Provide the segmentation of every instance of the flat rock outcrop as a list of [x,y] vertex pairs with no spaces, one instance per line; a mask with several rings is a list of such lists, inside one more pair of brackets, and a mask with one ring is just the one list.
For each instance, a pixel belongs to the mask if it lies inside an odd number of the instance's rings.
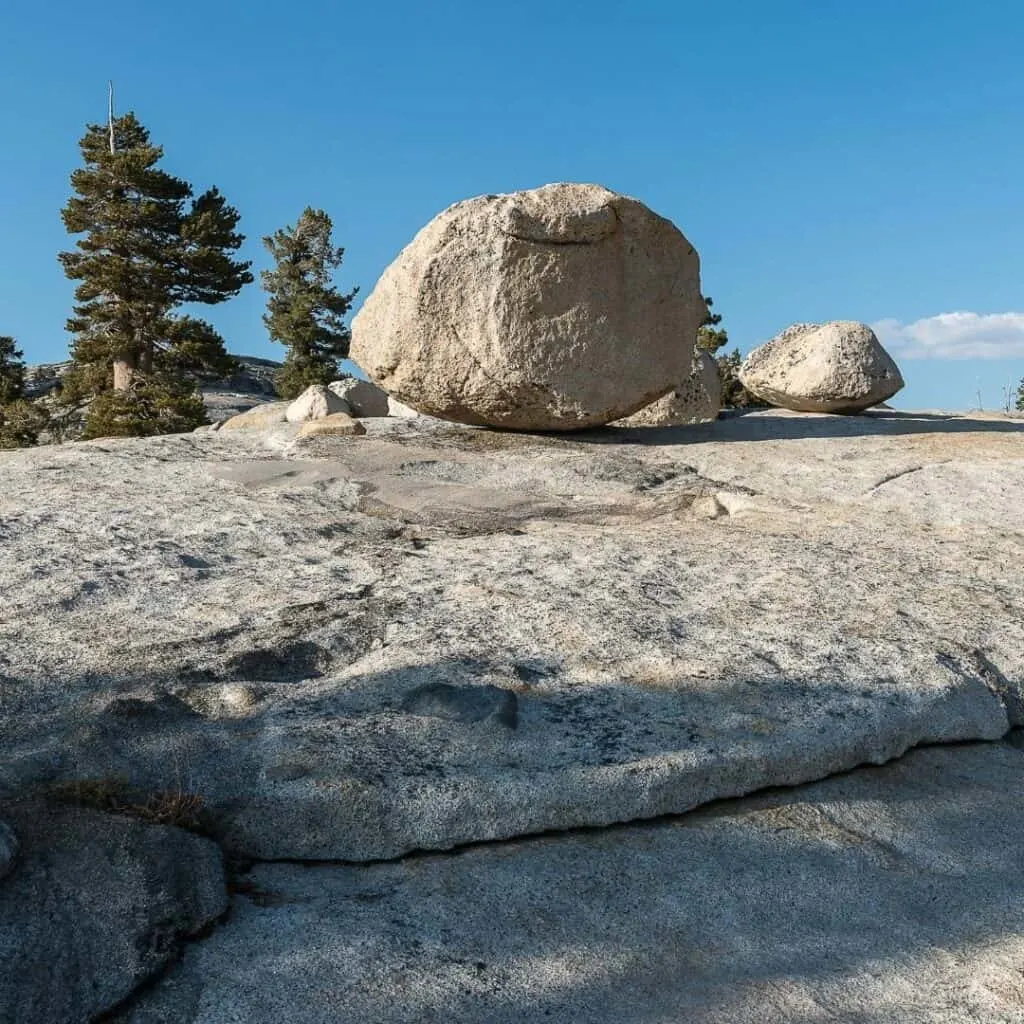
[[[235,1020],[347,1021],[690,1020],[715,1024],[823,1019],[1005,1023],[1022,1008],[1021,774],[1024,713],[1024,423],[1007,418],[876,412],[844,417],[775,411],[725,416],[712,425],[525,436],[430,419],[367,418],[364,436],[301,436],[302,423],[144,439],[110,439],[0,454],[0,816],[20,844],[0,886],[0,1020],[222,1024]],[[202,808],[206,838],[51,801],[111,791],[124,795],[97,806],[151,810],[161,793]],[[220,856],[232,867],[228,917]]]
[[708,351],[697,351],[689,378],[655,402],[619,422],[619,426],[672,426],[714,421],[720,413],[722,400],[722,384],[716,360]]
[[446,420],[523,430],[577,430],[621,418],[652,402],[688,375],[692,356],[691,343],[704,312],[697,254],[678,228],[637,201],[595,185],[555,184],[524,192],[483,196],[455,204],[429,222],[386,270],[352,323],[351,357],[388,393],[417,410]]
[[834,321],[824,324],[795,324],[767,343],[753,350],[743,362],[739,375],[741,383],[751,392],[773,405],[796,411],[851,414],[860,412],[894,396],[905,385],[899,369],[868,325],[852,321]]
[[[774,413],[721,419],[714,427],[612,430],[581,438],[500,434],[428,420],[366,419],[366,436],[294,439],[298,426],[283,424],[276,438],[242,431],[89,443],[4,454],[0,567],[8,597],[0,608],[1,786],[120,775],[146,789],[174,789],[184,763],[229,852],[248,857],[369,860],[546,830],[655,817],[774,785],[791,785],[895,757],[920,743],[998,738],[1023,717],[1024,591],[1020,497],[1024,490],[1024,428],[1015,422],[874,413],[855,419]],[[484,715],[475,710],[497,689],[508,695]]]

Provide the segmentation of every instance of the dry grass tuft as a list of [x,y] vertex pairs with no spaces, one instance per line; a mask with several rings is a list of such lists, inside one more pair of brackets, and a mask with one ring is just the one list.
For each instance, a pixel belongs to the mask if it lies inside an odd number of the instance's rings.
[[50,795],[61,802],[125,816],[150,824],[169,825],[202,834],[209,834],[210,824],[202,795],[182,790],[147,792],[134,788],[122,777],[113,776],[96,779],[82,779],[59,783],[49,788]]

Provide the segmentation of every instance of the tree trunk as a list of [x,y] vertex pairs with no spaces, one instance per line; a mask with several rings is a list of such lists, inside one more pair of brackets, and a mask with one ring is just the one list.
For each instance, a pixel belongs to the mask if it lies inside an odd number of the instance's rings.
[[114,359],[113,368],[113,384],[114,390],[128,390],[131,385],[134,369],[133,361],[126,358]]

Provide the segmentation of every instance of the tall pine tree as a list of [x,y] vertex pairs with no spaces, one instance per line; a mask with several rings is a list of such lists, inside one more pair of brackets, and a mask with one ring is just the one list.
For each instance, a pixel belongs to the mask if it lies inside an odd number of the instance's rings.
[[295,397],[311,384],[327,384],[339,377],[338,361],[348,355],[350,332],[343,319],[359,289],[343,294],[332,283],[332,274],[342,263],[345,249],[331,245],[332,220],[325,212],[306,207],[294,228],[289,226],[262,240],[275,260],[275,268],[261,273],[262,284],[269,296],[264,320],[271,338],[288,347],[284,366],[278,377],[278,389],[285,398]]
[[188,376],[190,372],[230,373],[233,365],[218,334],[207,322],[174,313],[182,303],[216,304],[236,295],[252,278],[248,263],[231,258],[245,238],[235,230],[240,216],[214,187],[193,200],[190,183],[158,168],[163,152],[132,112],[101,125],[89,125],[80,143],[84,166],[71,174],[73,194],[61,214],[68,232],[85,236],[76,241],[77,251],[59,254],[67,277],[80,282],[75,291],[76,305],[67,327],[74,334],[72,371],[65,380],[65,401],[91,400],[84,436],[159,434],[186,430],[206,420],[202,404]]

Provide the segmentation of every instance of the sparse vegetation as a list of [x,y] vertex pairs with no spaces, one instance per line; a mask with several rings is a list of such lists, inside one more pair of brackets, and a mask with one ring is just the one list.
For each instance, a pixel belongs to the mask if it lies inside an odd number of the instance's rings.
[[359,289],[343,294],[332,283],[332,274],[343,262],[344,249],[331,244],[332,220],[324,211],[306,207],[294,228],[288,225],[262,241],[275,260],[275,268],[261,273],[262,284],[269,296],[264,320],[271,338],[288,349],[277,383],[279,391],[284,398],[294,398],[312,384],[327,384],[340,377],[339,361],[348,355],[350,332],[343,319]]
[[207,835],[211,826],[200,795],[179,789],[168,791],[146,792],[134,788],[122,777],[112,776],[101,778],[73,780],[53,785],[49,790],[49,795],[60,802],[126,816],[151,824],[168,825]]
[[728,342],[728,334],[726,330],[718,327],[722,320],[721,314],[713,313],[713,301],[709,296],[705,301],[707,308],[706,316],[698,330],[697,348],[715,355],[722,388],[722,407],[727,408],[765,408],[769,405],[747,390],[739,380],[739,371],[742,360],[738,347],[728,354],[716,355]]
[[728,343],[728,334],[726,330],[718,327],[722,320],[721,314],[713,313],[713,299],[707,296],[704,300],[707,307],[705,317],[698,330],[697,341],[697,348],[707,351],[713,354]]

